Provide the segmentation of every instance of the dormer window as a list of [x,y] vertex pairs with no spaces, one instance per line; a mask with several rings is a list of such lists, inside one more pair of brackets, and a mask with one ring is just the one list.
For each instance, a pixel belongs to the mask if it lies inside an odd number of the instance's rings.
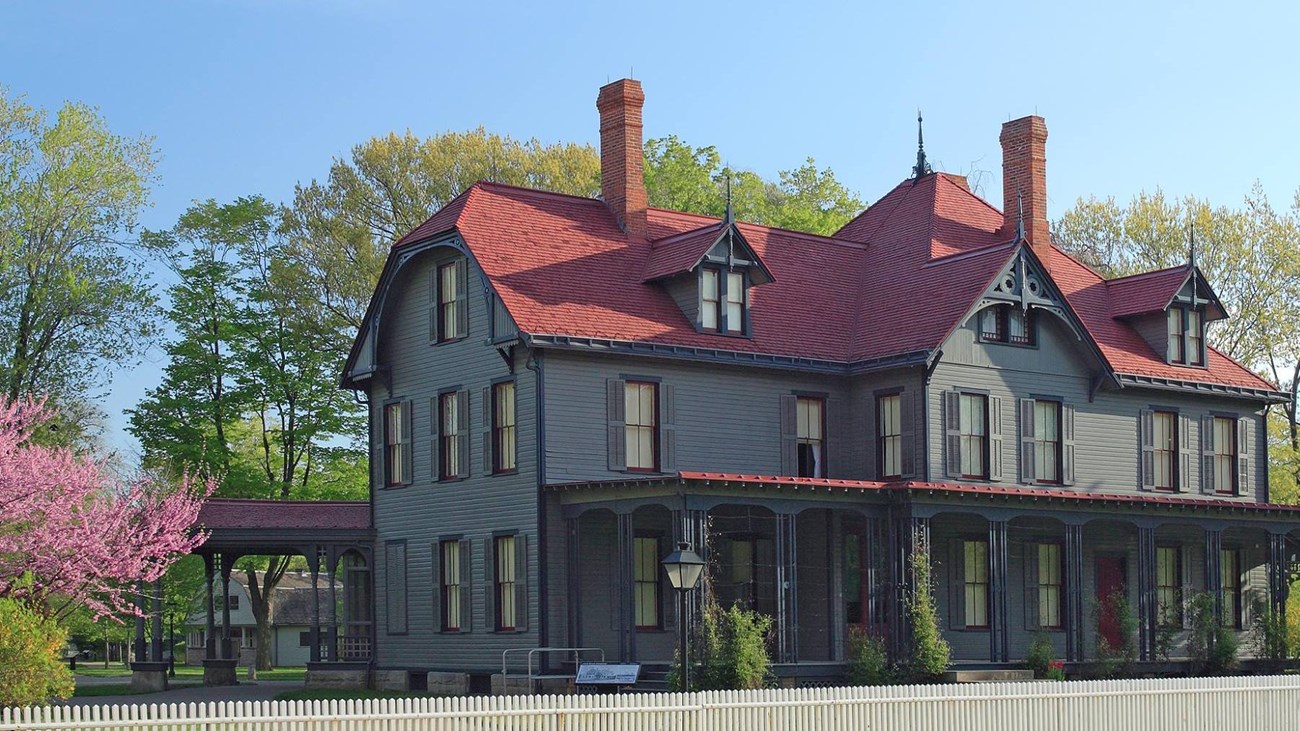
[[1170,363],[1199,366],[1205,365],[1204,330],[1204,318],[1201,310],[1189,307],[1174,306],[1167,311],[1167,322],[1168,342],[1167,359]]
[[1035,345],[1034,318],[1018,307],[1011,305],[997,305],[986,308],[980,315],[980,341],[987,342],[1029,346]]
[[700,285],[700,328],[706,331],[730,334],[745,334],[745,319],[746,285],[744,272],[726,271],[713,267],[702,267]]

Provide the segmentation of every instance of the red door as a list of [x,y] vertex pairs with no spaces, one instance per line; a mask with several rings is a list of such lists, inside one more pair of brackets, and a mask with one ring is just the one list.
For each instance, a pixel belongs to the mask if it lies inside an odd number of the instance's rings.
[[1123,557],[1111,556],[1099,556],[1096,560],[1096,579],[1097,599],[1100,604],[1098,627],[1099,637],[1105,640],[1112,649],[1123,646],[1119,618],[1116,611],[1115,602],[1111,600],[1113,594],[1125,595],[1126,591],[1126,562]]

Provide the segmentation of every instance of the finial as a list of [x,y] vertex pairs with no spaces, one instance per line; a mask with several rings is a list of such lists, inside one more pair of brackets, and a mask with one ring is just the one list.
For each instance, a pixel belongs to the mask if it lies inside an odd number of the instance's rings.
[[732,176],[729,168],[726,172],[725,199],[724,225],[729,225],[734,222],[734,215],[732,203]]
[[916,165],[913,169],[913,177],[918,178],[924,175],[931,173],[932,169],[926,158],[923,145],[923,120],[921,111],[918,107],[918,144],[917,161]]
[[1195,269],[1196,265],[1196,247],[1194,223],[1194,219],[1189,214],[1189,257],[1188,261],[1189,269]]
[[1017,242],[1023,241],[1026,239],[1024,223],[1024,218],[1022,192],[1018,187],[1017,189]]

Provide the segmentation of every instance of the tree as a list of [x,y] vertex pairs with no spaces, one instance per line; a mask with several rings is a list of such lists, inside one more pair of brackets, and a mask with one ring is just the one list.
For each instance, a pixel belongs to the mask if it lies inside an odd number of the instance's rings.
[[66,698],[72,695],[74,688],[72,671],[61,660],[68,633],[52,619],[13,599],[0,598],[0,706],[23,706],[44,704],[51,698]]
[[[27,393],[45,393],[64,406],[83,399],[89,389],[101,380],[106,366],[132,362],[156,333],[154,317],[155,300],[142,264],[117,237],[133,228],[138,211],[146,204],[155,162],[150,139],[115,136],[93,107],[69,102],[52,118],[0,89],[0,395],[12,402]],[[73,412],[62,408],[64,418]]]
[[176,488],[149,474],[125,484],[101,463],[78,455],[66,447],[51,447],[30,443],[30,434],[46,425],[55,415],[44,403],[30,398],[16,401],[0,400],[0,598],[13,599],[46,616],[58,618],[85,604],[96,617],[112,613],[130,613],[135,582],[157,580],[174,560],[202,543],[204,536],[191,530],[203,500],[213,487],[182,476]]
[[1053,233],[1057,243],[1106,276],[1119,276],[1187,263],[1193,230],[1196,243],[1196,262],[1229,310],[1230,318],[1213,324],[1209,332],[1216,349],[1253,368],[1291,395],[1290,401],[1268,415],[1271,492],[1275,499],[1295,500],[1300,482],[1300,424],[1297,420],[1297,385],[1300,381],[1300,320],[1295,309],[1300,293],[1300,190],[1288,211],[1275,210],[1257,182],[1239,208],[1213,207],[1206,201],[1189,196],[1179,200],[1168,200],[1161,191],[1139,194],[1123,208],[1113,198],[1080,200],[1055,223]]

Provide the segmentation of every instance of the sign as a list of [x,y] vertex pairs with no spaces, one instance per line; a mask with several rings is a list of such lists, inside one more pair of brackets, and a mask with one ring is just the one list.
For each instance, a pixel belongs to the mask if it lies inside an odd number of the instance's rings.
[[575,683],[579,685],[632,685],[637,682],[641,666],[637,663],[620,664],[592,663],[580,663]]

